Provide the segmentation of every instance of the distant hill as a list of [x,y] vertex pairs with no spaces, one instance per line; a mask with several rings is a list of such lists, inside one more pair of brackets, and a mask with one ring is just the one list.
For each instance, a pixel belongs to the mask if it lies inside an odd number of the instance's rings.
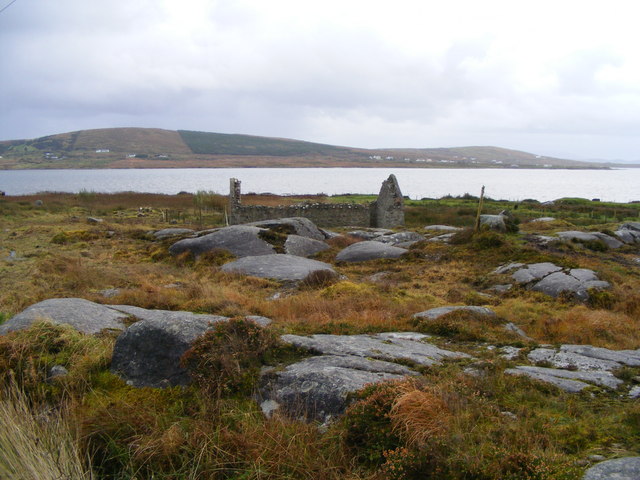
[[607,168],[607,164],[600,164],[548,157],[496,147],[472,147],[405,149],[392,148],[368,149],[336,146],[290,139],[234,134],[227,134],[181,130],[177,131],[147,128],[111,128],[76,131],[27,140],[12,140],[0,141],[0,169],[51,168],[159,168],[214,167],[357,167],[470,168]]

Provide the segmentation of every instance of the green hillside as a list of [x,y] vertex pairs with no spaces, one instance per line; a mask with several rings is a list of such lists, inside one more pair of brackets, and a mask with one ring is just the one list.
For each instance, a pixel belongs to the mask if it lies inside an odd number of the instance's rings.
[[226,134],[180,130],[178,132],[185,143],[195,154],[224,155],[256,155],[279,156],[332,155],[342,153],[351,153],[351,149],[322,144],[286,139],[236,134]]

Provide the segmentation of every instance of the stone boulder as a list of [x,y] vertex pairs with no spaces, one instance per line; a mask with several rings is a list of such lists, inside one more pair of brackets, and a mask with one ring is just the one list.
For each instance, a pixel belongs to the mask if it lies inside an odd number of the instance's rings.
[[446,306],[444,307],[439,307],[414,314],[413,317],[417,319],[435,320],[445,315],[455,311],[460,311],[469,312],[473,314],[491,317],[495,317],[496,315],[494,311],[486,307],[474,306]]
[[513,369],[507,369],[504,373],[515,375],[522,375],[554,385],[561,389],[570,393],[576,393],[586,388],[591,384],[611,389],[615,389],[624,382],[617,378],[612,374],[608,372],[577,371],[531,366],[518,366]]
[[421,341],[430,337],[426,335],[417,333],[399,332],[397,333],[383,333],[375,335],[338,335],[318,334],[309,336],[283,335],[282,340],[299,348],[303,348],[315,353],[327,355],[352,356],[395,362],[402,361],[426,366],[439,364],[446,358],[471,358],[466,354],[442,349],[432,344]]
[[79,298],[55,298],[42,301],[30,306],[0,326],[0,335],[13,331],[27,328],[37,321],[42,320],[48,320],[55,324],[66,324],[85,334],[96,334],[104,330],[125,330],[124,320],[128,315],[103,305]]
[[623,242],[629,244],[640,243],[640,222],[628,222],[623,224],[622,224],[616,232],[614,232],[617,238]]
[[318,271],[326,271],[337,276],[331,265],[318,261],[292,255],[282,254],[272,254],[274,255],[251,256],[245,257],[226,264],[222,266],[222,270],[226,272],[234,272],[257,277],[273,279],[288,282],[293,282],[302,280],[312,273]]
[[374,335],[315,335],[309,336],[283,335],[281,340],[319,355],[288,366],[284,369],[270,369],[264,372],[260,381],[260,398],[262,410],[268,415],[278,410],[294,418],[327,422],[345,411],[350,395],[368,384],[400,379],[407,375],[417,375],[407,364],[424,365],[437,365],[447,358],[470,358],[467,354],[445,350],[423,341],[429,337],[423,334],[410,332],[390,332]]
[[286,240],[284,246],[285,252],[286,254],[304,257],[309,257],[330,248],[329,245],[324,242],[310,238],[297,235],[289,235]]
[[302,217],[292,217],[288,218],[272,219],[248,223],[245,225],[259,227],[269,229],[277,229],[281,227],[290,230],[290,233],[294,233],[299,236],[317,240],[325,240],[326,238],[322,231],[309,219]]
[[255,226],[239,225],[235,225],[218,229],[212,232],[196,238],[190,238],[181,240],[175,243],[168,249],[173,256],[189,251],[197,256],[209,251],[217,249],[222,249],[227,250],[237,257],[268,255],[276,253],[274,247],[260,237],[260,233],[267,230]]
[[445,225],[429,225],[424,227],[425,230],[429,230],[433,231],[442,232],[455,233],[455,232],[463,230],[463,229],[464,228]]
[[348,402],[348,396],[369,384],[401,379],[406,375],[415,375],[416,373],[403,366],[394,363],[351,356],[338,356],[330,355],[312,357],[291,365],[280,371],[273,370],[264,374],[260,382],[260,397],[262,411],[269,417],[273,411],[281,411],[290,417],[305,420],[313,420],[325,423],[344,412]]
[[356,230],[346,233],[350,236],[365,240],[372,240],[376,238],[380,237],[384,235],[390,235],[394,233],[394,231],[389,229],[371,228],[370,229]]
[[594,271],[587,269],[566,269],[548,262],[525,265],[518,263],[513,263],[496,268],[493,273],[502,274],[512,272],[511,277],[515,282],[532,290],[541,292],[554,297],[564,294],[568,294],[579,300],[584,301],[589,300],[589,289],[601,290],[610,288],[610,283],[599,279]]
[[640,359],[640,350],[624,350],[618,351],[584,345],[562,345],[559,349],[545,348],[538,348],[529,352],[528,359],[533,363],[543,363],[556,368],[570,369],[586,371],[606,371],[611,372],[626,366],[637,366]]
[[628,457],[603,461],[588,469],[581,480],[636,480],[640,479],[640,457]]
[[180,359],[195,340],[212,328],[216,322],[225,321],[226,317],[210,315],[198,315],[188,312],[146,311],[134,307],[118,306],[146,318],[133,324],[117,339],[113,353],[111,371],[120,376],[129,384],[136,387],[163,387],[188,384],[190,379],[187,371],[180,366]]
[[340,251],[336,257],[336,261],[353,262],[357,262],[377,259],[392,258],[397,258],[408,251],[408,250],[375,241],[363,241],[351,245]]
[[565,232],[558,232],[557,236],[563,240],[567,241],[584,242],[595,242],[593,241],[602,242],[610,248],[615,249],[622,247],[623,243],[615,238],[603,233],[597,232],[563,231]]
[[156,240],[161,240],[175,236],[185,235],[190,234],[194,234],[195,232],[194,230],[185,228],[166,228],[153,232],[152,235]]
[[579,300],[584,301],[588,300],[589,296],[588,290],[595,289],[601,290],[610,288],[610,284],[604,281],[600,281],[593,271],[585,269],[571,269],[569,273],[557,272],[551,274],[547,276],[533,286],[532,290],[544,293],[553,297],[557,297],[564,293],[570,293]]
[[501,232],[506,232],[507,229],[505,221],[505,216],[501,215],[494,215],[484,214],[480,216],[480,226],[491,230],[495,230]]
[[394,245],[402,244],[413,243],[420,241],[425,240],[425,237],[415,232],[408,231],[404,231],[395,233],[382,235],[374,238],[372,240],[387,244]]
[[[552,384],[565,391],[572,393],[578,392],[592,385],[618,390],[625,381],[616,377],[613,373],[625,366],[636,367],[640,365],[640,350],[613,350],[585,345],[562,345],[558,348],[545,347],[533,349],[527,356],[527,360],[538,366],[520,366],[504,371],[508,374],[523,375]],[[628,395],[633,398],[634,392],[632,388]]]

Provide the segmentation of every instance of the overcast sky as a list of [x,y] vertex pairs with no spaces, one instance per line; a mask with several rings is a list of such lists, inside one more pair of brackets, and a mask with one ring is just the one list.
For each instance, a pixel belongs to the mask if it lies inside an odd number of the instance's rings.
[[[0,139],[30,138],[80,129],[133,126],[275,136],[357,147],[428,147],[494,145],[564,158],[640,160],[640,3],[630,0],[535,0],[439,0],[315,0],[17,0],[0,14]],[[0,8],[11,2],[0,0]]]

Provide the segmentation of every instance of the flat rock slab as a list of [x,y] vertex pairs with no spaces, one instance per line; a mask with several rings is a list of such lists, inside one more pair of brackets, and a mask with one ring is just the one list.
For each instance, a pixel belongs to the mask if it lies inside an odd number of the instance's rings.
[[538,217],[540,218],[532,219],[530,223],[541,223],[554,221],[557,220],[553,217]]
[[169,248],[169,252],[173,255],[177,255],[190,250],[196,257],[210,250],[221,249],[227,250],[237,257],[268,255],[275,253],[275,249],[267,242],[259,237],[260,232],[265,230],[254,226],[237,225],[221,228],[216,230],[211,233],[195,238],[190,238],[178,241]]
[[624,244],[615,238],[600,232],[591,232],[569,231],[559,232],[558,231],[557,236],[562,239],[568,241],[586,242],[595,241],[600,241],[606,244],[610,248],[616,249],[620,247]]
[[636,480],[640,479],[640,457],[629,457],[603,461],[588,469],[585,473],[582,480]]
[[512,275],[513,280],[517,283],[524,284],[543,279],[545,277],[553,273],[561,271],[563,268],[548,262],[532,264],[523,266],[514,273]]
[[348,235],[353,237],[360,238],[366,240],[372,240],[381,236],[386,235],[394,234],[393,230],[387,229],[367,229],[365,230],[356,230],[348,232]]
[[511,275],[514,281],[519,284],[554,297],[567,293],[579,300],[584,301],[588,300],[590,289],[602,290],[612,287],[608,282],[600,280],[594,271],[580,268],[574,269],[566,269],[548,262],[525,265],[513,263],[499,267],[492,273],[501,274],[516,270]]
[[472,358],[467,354],[445,350],[431,344],[422,342],[429,336],[411,332],[395,335],[389,333],[374,335],[334,335],[320,334],[308,336],[288,335],[282,335],[282,340],[297,347],[307,349],[312,352],[327,355],[352,356],[372,358],[387,361],[409,361],[416,364],[428,366],[441,363],[445,358]]
[[622,350],[618,351],[614,350],[586,345],[562,345],[559,351],[576,354],[595,359],[602,360],[613,361],[623,365],[634,367],[640,366],[640,350]]
[[[584,382],[612,389],[617,388],[624,382],[608,372],[580,371],[556,369],[532,366],[518,366],[514,369],[520,373],[536,379],[556,384],[564,389],[563,387],[555,383],[557,379]],[[517,373],[511,369],[506,371],[508,373]],[[575,390],[566,390],[570,392]],[[587,386],[586,385],[579,390]]]
[[309,257],[326,250],[331,247],[323,241],[321,241],[310,238],[297,235],[289,235],[286,240],[284,246],[285,252],[286,254],[304,257]]
[[273,219],[254,222],[245,225],[254,226],[270,229],[276,229],[283,226],[288,227],[297,235],[308,238],[318,240],[325,240],[325,236],[321,230],[309,219],[302,217],[291,217],[287,218]]
[[228,320],[226,317],[207,315],[182,315],[189,312],[172,312],[176,316],[156,312],[152,314],[136,312],[148,318],[132,324],[116,341],[112,358],[111,371],[120,376],[129,384],[136,387],[163,387],[188,384],[190,379],[187,371],[180,366],[180,358],[190,347],[193,341],[214,327],[215,323]]
[[494,311],[486,307],[472,306],[447,306],[443,307],[439,307],[417,313],[412,316],[415,318],[433,320],[455,311],[462,311],[484,316],[495,317],[496,315]]
[[0,335],[13,331],[27,328],[37,321],[42,320],[48,320],[55,324],[67,324],[79,331],[86,334],[96,334],[105,329],[124,330],[125,326],[123,320],[127,318],[127,314],[112,309],[106,306],[83,299],[77,298],[53,298],[32,305],[0,326]]
[[383,243],[392,245],[396,245],[404,243],[414,243],[420,241],[425,240],[425,237],[415,232],[407,231],[403,232],[400,232],[378,236],[371,240],[376,241]]
[[343,413],[348,403],[348,396],[369,384],[401,379],[406,375],[415,375],[416,373],[403,366],[393,363],[354,356],[340,356],[328,355],[312,357],[288,366],[282,371],[273,370],[262,375],[260,383],[260,399],[263,412],[268,416],[275,411],[279,411],[293,418],[326,422]]
[[463,230],[463,228],[446,225],[429,225],[424,227],[425,230],[439,231],[442,232],[442,231],[447,232],[455,232]]
[[397,258],[408,251],[408,250],[375,241],[363,241],[351,245],[340,251],[336,257],[336,261],[353,262],[358,262],[378,259],[393,258]]
[[326,271],[337,275],[332,266],[326,263],[297,256],[282,254],[272,254],[274,255],[256,256],[252,256],[241,258],[235,261],[223,265],[221,269],[226,272],[234,272],[264,278],[269,278],[281,281],[299,281],[304,279],[311,273],[318,271]]
[[620,229],[614,232],[614,233],[619,240],[623,242],[628,244],[632,244],[640,242],[640,231],[633,229]]
[[530,288],[533,290],[544,293],[553,297],[557,297],[565,292],[569,292],[578,299],[582,301],[588,300],[589,296],[588,289],[598,289],[600,290],[610,288],[610,284],[608,282],[596,280],[581,280],[570,273],[556,272],[547,276]]
[[201,321],[206,321],[215,322],[228,319],[225,317],[207,314],[198,314],[186,311],[176,311],[149,309],[127,305],[111,305],[108,307],[133,317],[138,321],[149,320],[160,322]]
[[533,363],[543,363],[548,364],[556,368],[567,369],[575,369],[583,371],[612,371],[622,367],[621,363],[612,360],[595,358],[568,351],[558,351],[554,349],[546,348],[539,348],[531,351],[528,355],[528,359]]
[[180,228],[168,228],[156,231],[152,234],[154,238],[160,240],[174,236],[192,234],[196,232],[192,229]]
[[581,381],[557,377],[558,376],[547,375],[539,372],[531,371],[525,371],[519,368],[518,368],[504,370],[506,374],[526,376],[530,378],[554,385],[564,391],[571,393],[577,393],[588,387],[589,385]]

